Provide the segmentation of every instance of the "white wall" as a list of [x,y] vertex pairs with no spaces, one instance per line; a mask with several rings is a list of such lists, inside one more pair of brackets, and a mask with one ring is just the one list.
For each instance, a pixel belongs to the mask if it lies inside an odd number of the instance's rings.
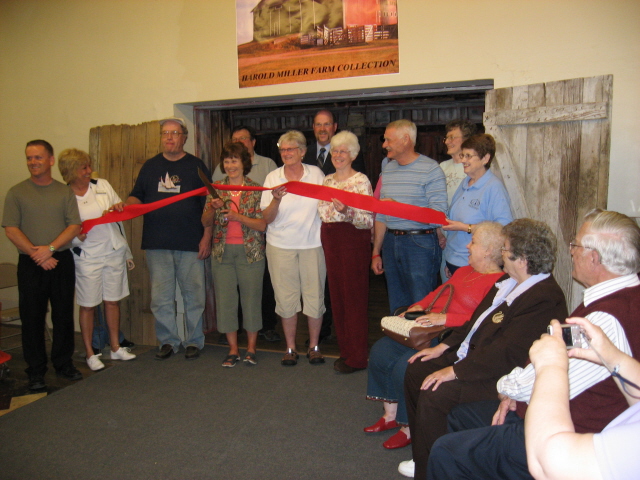
[[[0,206],[7,189],[27,176],[24,154],[24,142],[36,138],[48,139],[58,152],[71,146],[87,150],[89,128],[109,124],[135,124],[173,114],[176,103],[278,95],[491,78],[501,87],[607,74],[614,74],[609,208],[629,214],[640,211],[640,163],[637,159],[640,143],[640,2],[633,0],[398,0],[400,27],[400,74],[309,82],[243,89],[238,89],[235,41],[235,2],[231,0],[0,0],[0,179]],[[16,261],[16,252],[4,236],[0,236],[0,261]]]

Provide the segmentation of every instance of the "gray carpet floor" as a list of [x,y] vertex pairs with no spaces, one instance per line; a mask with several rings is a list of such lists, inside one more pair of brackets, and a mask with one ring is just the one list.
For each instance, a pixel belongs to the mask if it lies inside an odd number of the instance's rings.
[[123,362],[33,403],[0,417],[0,478],[4,480],[21,479],[261,479],[402,479],[397,470],[398,463],[411,457],[410,448],[388,451],[381,444],[394,431],[370,435],[363,433],[362,428],[375,422],[382,412],[381,403],[365,401],[367,373],[363,371],[341,376],[333,370],[331,357],[325,365],[311,366],[303,356],[296,367],[280,367],[281,353],[258,352],[259,365],[250,368],[241,363],[232,369],[219,366],[227,351],[224,347],[206,346],[199,359],[187,362],[181,354],[161,362],[154,360],[154,352],[148,352],[129,362]]

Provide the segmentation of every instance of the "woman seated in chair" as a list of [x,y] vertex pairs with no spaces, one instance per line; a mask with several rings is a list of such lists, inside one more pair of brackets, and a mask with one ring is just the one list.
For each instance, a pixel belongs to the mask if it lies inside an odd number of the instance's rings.
[[[468,321],[475,309],[490,289],[503,274],[501,248],[504,244],[501,224],[494,222],[483,222],[476,226],[471,241],[467,246],[469,253],[469,265],[458,269],[446,283],[454,287],[453,297],[446,314],[440,313],[448,299],[445,292],[438,297],[430,312],[418,318],[418,322],[426,326],[439,325],[458,326]],[[384,447],[389,449],[405,447],[411,443],[403,391],[404,374],[408,364],[407,360],[418,351],[400,344],[388,337],[383,337],[372,346],[369,361],[367,399],[384,402],[384,415],[373,425],[364,429],[367,433],[380,432],[401,426],[400,430],[383,443]],[[443,287],[443,285],[426,296],[423,300],[409,307],[408,311],[416,311],[425,310]]]

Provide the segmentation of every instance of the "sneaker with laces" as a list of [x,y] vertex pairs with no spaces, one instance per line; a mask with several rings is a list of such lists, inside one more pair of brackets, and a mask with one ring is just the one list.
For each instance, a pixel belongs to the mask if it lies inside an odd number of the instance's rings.
[[316,344],[316,346],[308,351],[307,356],[308,360],[311,365],[323,364],[325,363],[325,359],[323,355],[322,355],[318,346]]
[[104,369],[105,367],[99,357],[102,355],[101,353],[96,355],[95,354],[87,358],[86,361],[87,364],[92,371],[98,371]]
[[136,355],[129,352],[121,346],[117,351],[113,352],[112,350],[111,355],[111,360],[120,360],[124,361],[131,360],[136,358]]
[[414,478],[415,472],[415,464],[413,460],[411,458],[411,460],[400,462],[398,469],[399,473],[400,473],[405,476],[410,478]]

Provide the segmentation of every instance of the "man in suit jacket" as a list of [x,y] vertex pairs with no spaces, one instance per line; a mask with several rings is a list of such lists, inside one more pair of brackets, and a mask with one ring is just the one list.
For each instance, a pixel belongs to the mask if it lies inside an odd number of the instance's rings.
[[[563,292],[551,274],[555,259],[556,237],[545,223],[529,219],[518,219],[504,227],[505,243],[503,250],[504,270],[510,277],[497,283],[479,305],[469,322],[453,329],[453,333],[436,347],[425,349],[412,357],[405,376],[405,394],[412,440],[412,449],[416,478],[424,478],[431,448],[436,440],[447,433],[447,414],[456,404],[496,398],[495,381],[516,366],[525,366],[530,346],[543,333],[552,319],[565,319],[568,313]],[[413,461],[400,463],[401,474],[410,465],[413,470]]]
[[[337,130],[337,124],[332,113],[328,110],[323,109],[317,112],[314,118],[313,127],[314,134],[316,141],[309,143],[307,151],[303,160],[303,163],[317,166],[322,169],[325,175],[333,173],[336,171],[331,160],[330,146],[330,142]],[[354,169],[365,174],[365,167],[362,152],[360,152],[352,165]]]

